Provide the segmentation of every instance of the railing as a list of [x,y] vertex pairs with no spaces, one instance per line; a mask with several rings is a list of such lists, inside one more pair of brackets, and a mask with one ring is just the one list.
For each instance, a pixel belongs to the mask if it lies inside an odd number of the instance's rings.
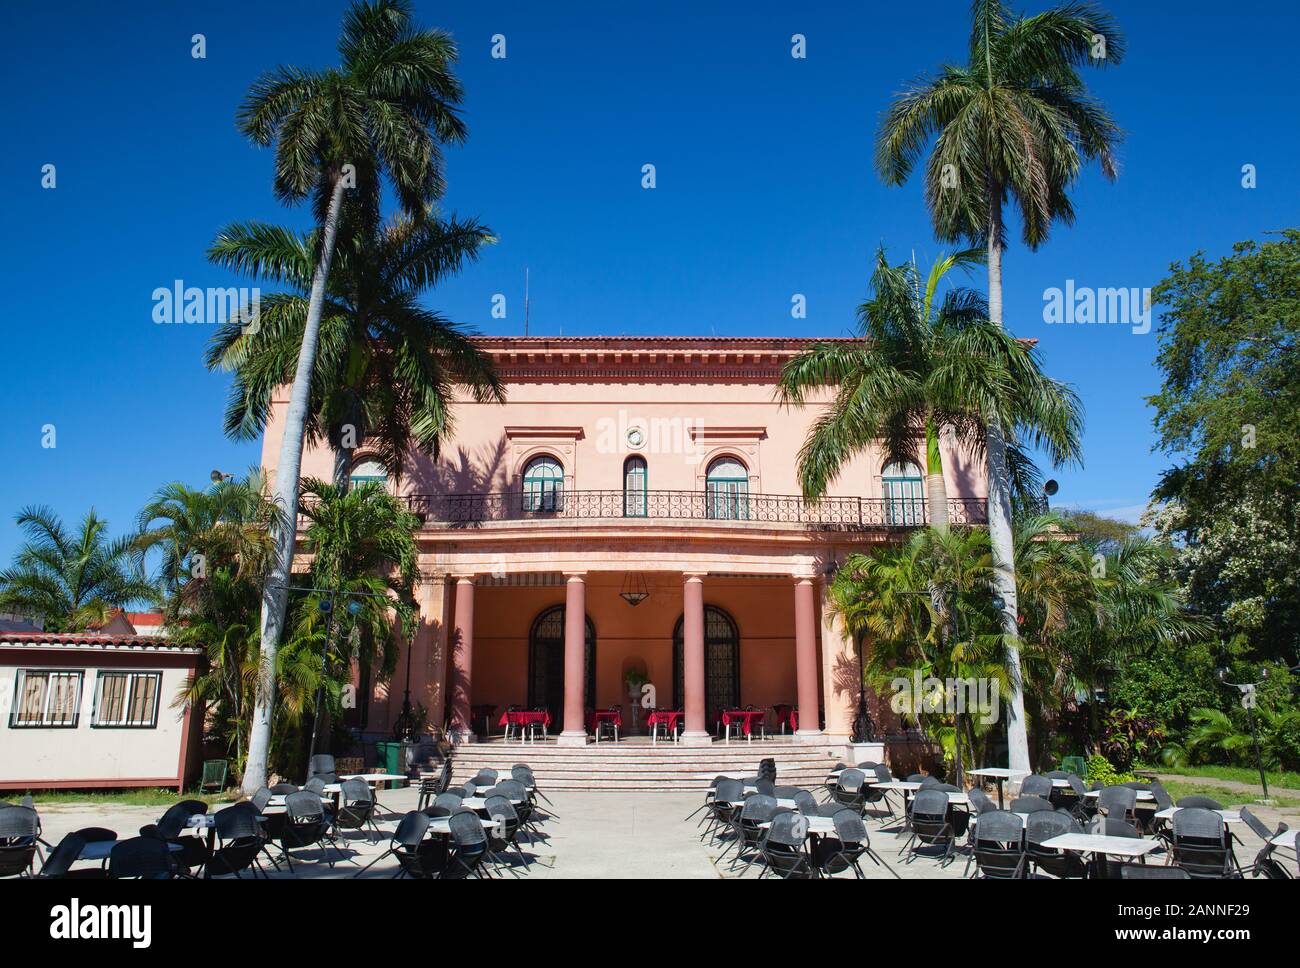
[[[503,492],[456,494],[416,494],[405,496],[410,509],[428,524],[469,525],[496,521],[625,519],[692,520],[726,523],[779,523],[800,524],[816,530],[857,530],[919,527],[928,523],[928,506],[923,499],[889,499],[830,497],[808,503],[801,496],[664,490],[626,492],[619,490],[585,490],[564,492]],[[983,498],[948,500],[950,522],[957,525],[985,523],[986,505]]]

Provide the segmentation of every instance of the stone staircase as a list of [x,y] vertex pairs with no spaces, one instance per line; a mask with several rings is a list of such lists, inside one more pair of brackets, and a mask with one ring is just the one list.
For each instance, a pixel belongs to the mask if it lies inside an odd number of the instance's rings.
[[453,761],[452,784],[468,781],[479,769],[490,768],[507,773],[514,763],[527,763],[533,770],[540,790],[547,791],[704,791],[718,773],[756,774],[761,759],[770,757],[776,760],[778,784],[812,788],[821,785],[843,748],[788,740],[715,742],[709,747],[688,747],[664,742],[654,746],[643,740],[591,743],[584,747],[557,746],[554,742],[523,743],[493,739],[457,748]]

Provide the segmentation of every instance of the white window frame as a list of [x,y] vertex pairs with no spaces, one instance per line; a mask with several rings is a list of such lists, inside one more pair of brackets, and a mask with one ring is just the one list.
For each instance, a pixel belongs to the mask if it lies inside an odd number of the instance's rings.
[[[45,728],[66,728],[75,729],[79,724],[84,670],[38,668],[34,667],[16,669],[13,703],[8,726],[12,729]],[[56,679],[75,679],[76,683],[70,721],[58,721],[51,714],[51,701],[56,691],[50,687]],[[46,680],[43,703],[39,721],[19,721],[26,704],[24,700],[28,676],[44,676]]]
[[[97,675],[95,696],[91,722],[92,728],[127,728],[148,729],[157,728],[162,681],[161,671],[111,670],[100,670]],[[122,706],[119,718],[112,721],[103,721],[102,716],[102,708],[104,688],[108,680],[122,677],[126,680],[122,696]],[[147,711],[148,719],[133,722],[127,718],[133,705],[133,692],[138,683],[151,678],[155,681],[153,701]]]

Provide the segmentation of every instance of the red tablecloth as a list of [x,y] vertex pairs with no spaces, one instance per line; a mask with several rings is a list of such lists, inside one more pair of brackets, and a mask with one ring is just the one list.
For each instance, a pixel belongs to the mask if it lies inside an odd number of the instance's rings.
[[651,728],[657,725],[666,725],[671,732],[675,730],[678,722],[685,714],[681,711],[656,711],[649,714],[646,720],[646,725]]
[[753,723],[757,721],[761,721],[765,714],[763,710],[724,710],[721,717],[723,725],[727,726],[733,721],[740,721],[743,726],[743,734],[747,736],[751,735]]
[[602,722],[612,722],[617,728],[622,729],[621,711],[613,710],[596,710],[588,717],[588,727],[591,732],[596,732],[598,725]]
[[785,724],[792,730],[797,729],[797,712],[792,705],[786,704],[778,704],[773,707],[776,721],[776,726],[778,730]]
[[548,711],[530,711],[519,710],[515,711],[506,711],[502,716],[499,722],[499,726],[541,724],[548,728],[551,724],[551,717]]

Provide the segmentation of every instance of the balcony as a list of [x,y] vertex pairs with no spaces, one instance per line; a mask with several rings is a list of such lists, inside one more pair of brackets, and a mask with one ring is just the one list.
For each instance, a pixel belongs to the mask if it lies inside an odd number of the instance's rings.
[[[409,508],[429,526],[464,527],[493,522],[624,520],[697,521],[721,525],[798,525],[816,531],[860,531],[914,528],[928,524],[928,508],[924,500],[829,497],[810,503],[795,495],[742,494],[729,492],[654,490],[630,493],[619,490],[581,490],[565,492],[506,492],[451,494],[415,494],[404,496]],[[948,501],[950,522],[957,525],[986,523],[986,504],[984,498],[961,498]]]

